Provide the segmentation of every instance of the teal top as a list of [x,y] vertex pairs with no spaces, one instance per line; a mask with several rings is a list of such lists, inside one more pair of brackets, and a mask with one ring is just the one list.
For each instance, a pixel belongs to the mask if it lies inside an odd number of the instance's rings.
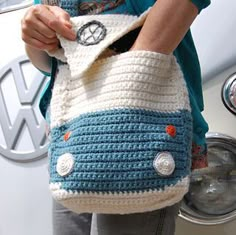
[[[190,29],[174,52],[178,62],[183,72],[187,85],[189,93],[193,120],[193,142],[198,145],[205,145],[205,134],[208,130],[208,126],[201,113],[204,107],[203,102],[202,85],[201,72],[197,53],[194,44]],[[132,0],[105,1],[97,0],[96,2],[89,0],[80,0],[82,1],[74,0],[60,0],[60,6],[67,11],[71,16],[75,16],[85,14],[96,14],[100,13],[107,14],[121,13],[126,14],[137,15],[141,14],[155,3],[155,0],[146,0],[142,1]],[[47,105],[51,96],[50,81],[42,95],[40,103],[40,108],[43,116],[45,116]],[[191,0],[198,8],[199,12],[210,4],[210,0]],[[55,74],[56,63],[55,59],[52,59],[52,77],[54,72]],[[56,0],[48,0],[48,4],[55,4]],[[35,0],[35,4],[40,3],[40,0]]]

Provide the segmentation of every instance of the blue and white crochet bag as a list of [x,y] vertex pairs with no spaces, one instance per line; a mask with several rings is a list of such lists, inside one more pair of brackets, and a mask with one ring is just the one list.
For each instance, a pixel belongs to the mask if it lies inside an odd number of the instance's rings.
[[132,30],[142,25],[145,19],[146,13],[139,17],[124,15],[99,15],[74,17],[71,20],[78,37],[77,41],[69,41],[59,36],[62,48],[53,55],[58,58],[59,63],[57,75],[54,84],[50,106],[50,122],[51,140],[49,149],[50,161],[50,187],[53,197],[61,204],[78,213],[87,212],[118,214],[145,212],[169,206],[181,200],[188,189],[189,183],[192,122],[188,93],[182,72],[173,55],[165,55],[148,51],[129,51],[119,54],[109,56],[108,46]]

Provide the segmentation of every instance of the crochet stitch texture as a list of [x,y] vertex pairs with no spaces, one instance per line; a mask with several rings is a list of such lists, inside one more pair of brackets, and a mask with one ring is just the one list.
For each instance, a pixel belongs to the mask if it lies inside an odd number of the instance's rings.
[[[109,45],[120,38],[131,30],[141,25],[145,18],[145,14],[138,18],[134,16],[124,16],[124,21],[118,21],[114,18],[123,16],[116,15],[85,16],[72,18],[72,22],[76,31],[86,28],[86,24],[95,20],[100,22],[106,29],[106,36],[98,43],[87,46],[59,37],[63,49],[53,55],[67,63],[60,63],[57,76],[54,85],[50,107],[50,115],[51,141],[49,150],[50,158],[50,187],[53,197],[65,206],[76,212],[114,213],[118,214],[133,213],[149,211],[171,205],[181,200],[188,189],[189,183],[192,122],[188,93],[182,73],[173,55],[165,55],[154,52],[144,51],[129,51],[122,54],[107,57],[99,58]],[[167,131],[170,126],[175,130],[174,136]],[[94,32],[98,29],[92,28],[88,33]],[[117,22],[123,22],[122,28]],[[89,38],[85,34],[83,38]]]

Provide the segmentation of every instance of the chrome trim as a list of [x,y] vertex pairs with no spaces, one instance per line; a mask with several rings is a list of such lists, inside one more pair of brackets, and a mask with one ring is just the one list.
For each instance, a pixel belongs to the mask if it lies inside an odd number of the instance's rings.
[[208,139],[212,139],[210,138],[215,139],[220,139],[224,142],[225,140],[229,141],[234,144],[236,145],[236,138],[233,137],[222,133],[216,132],[209,132],[207,133],[206,134],[206,138]]
[[210,217],[202,216],[202,218],[198,218],[195,216],[193,216],[185,212],[183,212],[180,208],[179,214],[178,216],[182,219],[183,219],[194,224],[210,226],[214,225],[218,225],[227,223],[236,219],[236,212],[232,212],[228,214],[223,216],[211,217],[210,221],[209,218]]
[[10,5],[9,2],[11,3],[11,1],[6,2],[9,4],[5,4],[7,5],[5,7],[3,3],[5,2],[0,3],[0,14],[1,14],[13,11],[19,10],[30,6],[33,5],[33,1],[31,0],[25,0],[19,3],[13,4],[14,2]]
[[[186,205],[183,200],[179,213],[179,217],[189,222],[200,225],[216,225],[223,224],[236,219],[236,210],[235,210],[224,215],[217,215],[219,216],[209,215],[209,216],[200,212],[195,211]],[[214,132],[210,132],[206,134],[207,142],[211,141],[216,142],[214,141],[218,141],[221,143],[232,146],[234,149],[235,147],[235,154],[236,152],[236,139],[228,135],[227,135],[220,133]],[[203,172],[205,171],[204,169]]]
[[227,78],[222,87],[221,96],[222,96],[222,100],[225,106],[228,110],[234,114],[236,114],[236,73],[234,73]]

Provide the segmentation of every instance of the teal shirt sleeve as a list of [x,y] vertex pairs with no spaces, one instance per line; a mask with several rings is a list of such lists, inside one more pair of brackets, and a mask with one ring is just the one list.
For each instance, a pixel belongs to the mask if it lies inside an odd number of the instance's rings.
[[193,3],[197,6],[199,14],[204,8],[205,8],[210,5],[211,1],[212,0],[191,0],[192,2]]
[[[129,11],[130,14],[134,14],[139,15],[141,14],[150,7],[154,5],[157,0],[146,0],[142,1],[132,0],[127,0],[126,3],[128,7]],[[211,3],[211,0],[188,0],[191,1],[195,4],[198,9],[198,11],[199,13]],[[175,0],[178,1],[182,1],[180,0]]]

